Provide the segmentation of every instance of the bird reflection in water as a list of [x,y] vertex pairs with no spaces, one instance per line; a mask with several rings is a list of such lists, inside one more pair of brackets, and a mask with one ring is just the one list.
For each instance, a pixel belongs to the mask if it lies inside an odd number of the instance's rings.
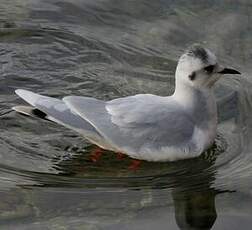
[[[175,162],[173,164],[174,168],[180,169],[172,175],[170,174],[166,177],[172,186],[172,195],[175,212],[175,220],[180,230],[207,230],[212,228],[217,218],[217,214],[215,204],[215,198],[218,194],[231,191],[219,191],[215,189],[213,185],[215,180],[216,167],[214,166],[216,159],[226,148],[226,142],[218,135],[219,140],[222,142],[220,146],[216,141],[213,146],[200,157],[188,160]],[[157,186],[160,187],[166,188],[166,186],[163,182]]]
[[204,230],[211,229],[215,222],[217,215],[215,205],[215,197],[219,192],[212,188],[211,189],[211,185],[214,181],[214,176],[215,172],[212,167],[215,160],[208,161],[200,158],[195,161],[195,165],[187,170],[186,176],[177,176],[177,186],[173,189],[172,196],[174,201],[175,213],[175,217],[177,224],[181,230]]
[[211,229],[217,217],[215,206],[215,197],[217,193],[213,189],[209,189],[209,190],[194,192],[193,191],[184,193],[174,192],[173,195],[175,210],[175,216],[177,224],[181,230],[192,230],[190,229],[199,230],[206,230]]

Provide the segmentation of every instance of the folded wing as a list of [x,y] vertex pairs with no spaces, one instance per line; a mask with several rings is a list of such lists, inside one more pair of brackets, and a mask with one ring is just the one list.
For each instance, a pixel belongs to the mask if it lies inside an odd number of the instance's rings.
[[102,101],[92,98],[72,96],[63,98],[63,100],[72,111],[80,116],[94,126],[101,135],[108,141],[110,145],[114,146],[119,150],[127,152],[136,153],[149,147],[152,149],[159,149],[163,147],[174,147],[179,146],[191,139],[194,130],[194,126],[187,114],[183,112],[182,108],[170,99],[151,95],[138,95],[117,99],[107,102]]

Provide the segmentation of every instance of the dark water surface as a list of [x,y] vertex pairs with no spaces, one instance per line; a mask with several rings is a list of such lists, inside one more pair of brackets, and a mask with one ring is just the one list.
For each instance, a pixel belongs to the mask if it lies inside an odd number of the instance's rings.
[[[140,0],[136,1],[94,0],[1,0],[0,5],[0,160],[0,229],[42,229],[71,229],[75,230],[118,229],[122,230],[161,229],[251,229],[252,221],[252,119],[251,115],[252,101],[252,3],[248,0],[195,1],[181,0]],[[204,43],[216,53],[222,63],[236,68],[244,73],[242,77],[230,76],[222,79],[216,86],[216,95],[218,99],[219,115],[218,136],[214,145],[211,149],[198,158],[170,163],[149,163],[145,161],[138,171],[128,170],[132,160],[127,158],[119,159],[114,153],[106,152],[99,162],[93,163],[90,159],[90,154],[96,149],[75,133],[52,123],[22,116],[10,111],[11,107],[22,102],[14,93],[15,88],[22,88],[59,98],[71,94],[95,97],[106,100],[138,93],[170,94],[174,88],[174,72],[177,60],[185,48],[195,42]]]

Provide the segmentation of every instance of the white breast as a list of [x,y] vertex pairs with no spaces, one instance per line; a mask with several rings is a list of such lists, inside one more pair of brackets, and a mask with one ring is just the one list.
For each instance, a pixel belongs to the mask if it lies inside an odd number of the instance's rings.
[[211,145],[214,141],[216,134],[216,129],[212,123],[213,127],[204,130],[197,127],[195,127],[194,132],[192,137],[192,141],[195,145],[196,147],[195,152],[199,153],[197,154],[199,155]]

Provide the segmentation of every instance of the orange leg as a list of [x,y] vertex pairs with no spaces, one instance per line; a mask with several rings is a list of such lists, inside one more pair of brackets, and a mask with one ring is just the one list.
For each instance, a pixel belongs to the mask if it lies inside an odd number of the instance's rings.
[[135,159],[133,160],[132,161],[129,167],[130,170],[135,171],[139,169],[142,161],[140,160]]
[[97,147],[91,152],[90,156],[90,160],[94,162],[100,161],[99,160],[101,157],[104,151],[104,150],[98,147]]

